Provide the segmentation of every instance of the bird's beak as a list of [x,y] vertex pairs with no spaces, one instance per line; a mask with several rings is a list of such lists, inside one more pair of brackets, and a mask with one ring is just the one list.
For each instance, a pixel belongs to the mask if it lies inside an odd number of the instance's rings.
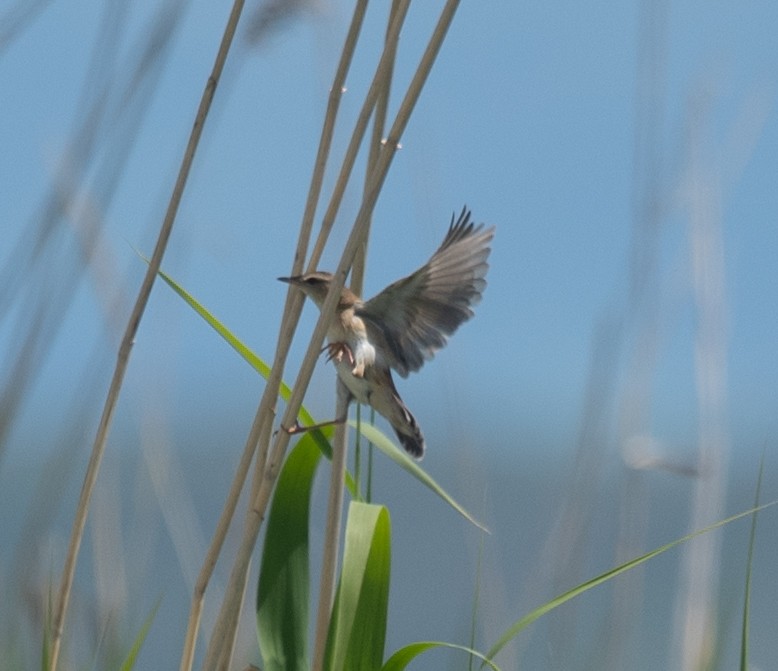
[[298,278],[296,277],[277,277],[278,281],[284,282],[290,284],[297,284],[298,282],[297,283]]

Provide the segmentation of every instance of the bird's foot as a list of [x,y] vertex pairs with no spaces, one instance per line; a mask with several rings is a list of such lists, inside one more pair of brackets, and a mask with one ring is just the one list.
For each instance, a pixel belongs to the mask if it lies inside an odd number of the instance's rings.
[[295,420],[294,424],[288,428],[282,426],[279,428],[287,433],[287,434],[292,435],[305,432],[308,429],[300,424],[298,420]]
[[347,417],[344,417],[307,426],[304,426],[299,423],[299,420],[295,420],[294,424],[290,428],[282,427],[280,428],[290,435],[294,435],[304,433],[312,430],[319,429],[338,424],[342,424],[346,421]]
[[323,353],[326,349],[328,353],[326,360],[328,362],[332,361],[337,364],[341,363],[345,358],[352,367],[355,363],[355,359],[352,351],[348,344],[344,342],[336,342],[334,343],[330,343],[323,348],[322,351]]

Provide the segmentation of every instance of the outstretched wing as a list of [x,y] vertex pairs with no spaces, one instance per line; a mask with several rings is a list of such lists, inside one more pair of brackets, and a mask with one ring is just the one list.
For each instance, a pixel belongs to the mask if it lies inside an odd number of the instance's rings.
[[419,368],[447,343],[447,338],[465,321],[474,315],[472,308],[480,299],[486,284],[485,277],[488,267],[489,246],[494,234],[494,227],[484,230],[483,224],[476,226],[470,220],[470,211],[465,207],[455,223],[453,214],[449,230],[442,244],[426,264],[409,276],[394,283],[356,310],[356,314],[364,319],[369,337],[378,350],[386,353],[387,363],[404,377]]

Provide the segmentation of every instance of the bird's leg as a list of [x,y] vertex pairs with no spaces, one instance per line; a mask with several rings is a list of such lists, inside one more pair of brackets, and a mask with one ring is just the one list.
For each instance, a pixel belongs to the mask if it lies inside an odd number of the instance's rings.
[[[348,407],[353,395],[338,376],[337,381],[338,406],[344,408],[342,416],[333,420],[318,423],[308,426],[304,426],[300,425],[299,420],[295,419],[294,425],[288,428],[280,427],[289,434],[293,435],[307,432],[311,430],[318,429],[333,425],[344,424],[348,418]],[[351,352],[347,345],[343,344],[347,351]],[[340,397],[345,394],[344,398]]]
[[328,350],[327,362],[334,361],[336,364],[341,362],[345,356],[350,364],[354,366],[355,360],[352,350],[346,342],[334,342],[326,345],[321,351]]
[[294,435],[307,432],[311,430],[320,429],[329,426],[345,423],[347,420],[347,415],[340,418],[307,426],[300,425],[299,420],[295,420],[294,425],[288,428],[283,428],[289,435]]
[[327,362],[334,361],[336,365],[342,362],[345,356],[349,364],[353,367],[351,373],[356,377],[360,378],[364,377],[365,371],[365,363],[362,357],[357,361],[351,348],[347,343],[343,342],[328,343],[321,352],[328,351]]

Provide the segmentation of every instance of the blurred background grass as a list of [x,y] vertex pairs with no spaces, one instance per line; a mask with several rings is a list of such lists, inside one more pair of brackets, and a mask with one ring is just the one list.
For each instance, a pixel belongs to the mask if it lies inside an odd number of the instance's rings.
[[[709,11],[698,4],[602,3],[573,8],[462,4],[376,209],[366,282],[368,296],[418,266],[438,244],[451,212],[467,202],[477,220],[498,225],[488,289],[476,315],[422,373],[402,382],[401,391],[424,427],[430,448],[424,467],[493,530],[485,542],[479,640],[486,648],[510,621],[574,583],[715,518],[751,506],[760,451],[768,446],[764,498],[774,497],[778,230],[775,93],[778,64],[772,32],[778,10],[766,3]],[[0,11],[2,243],[0,247],[0,577],[3,658],[22,669],[37,663],[47,597],[57,583],[83,471],[129,306],[145,268],[132,249],[150,251],[228,8],[192,0],[149,4],[17,2]],[[137,668],[172,668],[178,663],[192,587],[263,384],[171,291],[159,285],[140,330],[90,517],[88,546],[79,567],[65,656],[75,666],[115,667],[160,595],[163,601]],[[332,74],[351,7],[332,3],[273,2],[251,7],[221,84],[164,266],[259,354],[270,357],[285,291],[273,279],[288,272]],[[682,668],[689,584],[682,553],[674,553],[546,618],[504,655],[503,668]],[[378,459],[375,498],[392,510],[395,549],[388,649],[419,639],[468,640],[478,534],[395,467]],[[708,579],[720,623],[718,668],[730,668],[735,660],[748,528],[741,522],[707,549]],[[776,598],[774,521],[763,515],[756,547],[752,662],[767,669],[777,652],[770,627]],[[371,7],[341,116],[351,121],[383,40],[386,7]],[[395,77],[406,84],[439,8],[417,3],[403,33]],[[323,419],[333,412],[332,370],[320,364],[306,402]],[[348,192],[325,264],[333,265],[360,198],[358,185]],[[242,624],[239,664],[257,660],[252,618]],[[442,652],[424,659],[423,668],[461,668],[461,659]],[[206,632],[219,600],[217,583],[206,599]],[[347,142],[349,121],[336,131],[336,155]],[[312,329],[316,310],[305,308],[303,330]]]

